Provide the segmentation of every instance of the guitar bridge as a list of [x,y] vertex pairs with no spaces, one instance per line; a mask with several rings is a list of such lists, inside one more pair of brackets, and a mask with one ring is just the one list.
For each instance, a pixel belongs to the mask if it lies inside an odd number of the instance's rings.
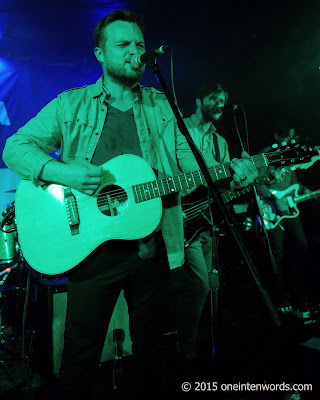
[[64,199],[67,213],[68,221],[72,235],[76,235],[79,234],[79,223],[80,225],[79,214],[76,199],[71,190],[71,188],[65,188],[64,191]]

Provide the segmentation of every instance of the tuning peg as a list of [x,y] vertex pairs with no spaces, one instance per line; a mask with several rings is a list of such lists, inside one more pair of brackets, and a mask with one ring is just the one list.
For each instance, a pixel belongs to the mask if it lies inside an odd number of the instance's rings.
[[272,148],[277,148],[278,146],[278,144],[274,143],[272,146]]
[[297,140],[293,139],[290,141],[292,144],[296,143],[296,141]]
[[291,166],[291,168],[289,168],[293,171],[296,170],[296,166]]
[[282,146],[286,146],[287,144],[287,142],[285,141],[281,143]]

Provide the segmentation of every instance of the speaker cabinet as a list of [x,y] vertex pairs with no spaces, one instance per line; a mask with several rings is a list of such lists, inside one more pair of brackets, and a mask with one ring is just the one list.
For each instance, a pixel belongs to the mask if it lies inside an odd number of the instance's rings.
[[[64,335],[67,306],[67,278],[62,279],[48,280],[40,280],[38,287],[38,298],[37,303],[39,304],[35,340],[35,362],[38,367],[40,373],[49,377],[57,374],[61,364],[61,357],[64,344]],[[121,291],[114,310],[108,329],[100,361],[101,363],[113,359],[117,356],[124,356],[132,354],[132,343],[129,331],[129,323],[128,308],[123,291]]]

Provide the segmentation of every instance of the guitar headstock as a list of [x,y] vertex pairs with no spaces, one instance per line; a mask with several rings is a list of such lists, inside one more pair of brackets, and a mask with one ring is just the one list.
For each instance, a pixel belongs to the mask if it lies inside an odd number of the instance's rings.
[[291,166],[295,166],[295,168],[301,168],[301,165],[312,163],[316,162],[313,161],[314,157],[320,157],[319,150],[313,149],[301,143],[297,143],[293,140],[289,143],[284,142],[280,145],[274,144],[271,151],[265,154],[268,160],[268,164],[278,167]]
[[320,160],[320,146],[314,146],[313,150],[316,152],[315,155],[311,156],[311,161],[309,162],[305,162],[294,167],[301,169],[307,169],[311,167],[316,161]]

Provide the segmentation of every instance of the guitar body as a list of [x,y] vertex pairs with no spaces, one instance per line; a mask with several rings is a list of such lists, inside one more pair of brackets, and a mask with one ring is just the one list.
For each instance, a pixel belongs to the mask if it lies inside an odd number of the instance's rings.
[[[44,187],[37,187],[29,181],[21,181],[18,187],[15,202],[18,234],[22,252],[25,258],[32,268],[41,273],[52,275],[65,272],[74,267],[87,257],[94,249],[104,242],[113,239],[133,240],[145,237],[153,232],[160,223],[162,212],[162,202],[160,197],[141,202],[135,202],[131,186],[147,181],[151,181],[156,178],[152,168],[142,158],[132,155],[122,155],[107,162],[102,166],[105,172],[100,186],[94,196],[88,196],[74,189],[70,191],[71,196],[66,197],[66,187],[54,184]],[[74,207],[77,209],[75,213],[79,221],[71,227],[69,223],[72,219]],[[66,208],[66,198],[72,199],[72,207]],[[105,199],[113,196],[113,200],[108,203]]]
[[281,191],[277,191],[275,190],[270,192],[281,202],[279,202],[281,210],[278,210],[273,201],[262,200],[262,206],[264,225],[267,230],[273,229],[285,218],[295,218],[299,215],[299,211],[297,207],[295,199],[298,197],[299,184],[294,184],[285,190]]

